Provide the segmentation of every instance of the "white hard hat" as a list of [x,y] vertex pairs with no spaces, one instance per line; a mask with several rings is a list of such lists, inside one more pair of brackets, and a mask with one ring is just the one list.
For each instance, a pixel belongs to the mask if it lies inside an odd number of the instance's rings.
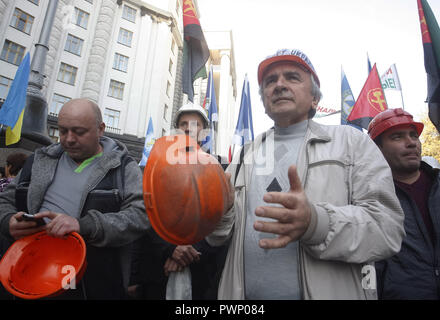
[[431,167],[436,168],[440,168],[440,164],[438,160],[435,158],[431,156],[423,156],[422,159],[425,162],[431,166]]
[[177,129],[178,125],[178,121],[181,114],[186,113],[196,113],[200,114],[205,122],[205,126],[208,127],[209,123],[209,121],[206,110],[204,108],[197,104],[190,103],[182,106],[177,112],[175,116],[175,126]]

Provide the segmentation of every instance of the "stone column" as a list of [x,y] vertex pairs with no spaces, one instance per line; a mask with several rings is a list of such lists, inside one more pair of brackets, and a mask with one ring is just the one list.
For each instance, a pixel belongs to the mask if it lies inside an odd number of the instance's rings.
[[4,16],[7,9],[9,0],[0,0],[0,21],[4,21]]
[[49,40],[49,50],[47,53],[45,69],[45,73],[44,84],[42,91],[43,95],[45,96],[52,76],[56,77],[58,70],[53,70],[60,66],[56,64],[57,55],[61,47],[61,51],[63,47],[61,43],[61,39],[63,35],[64,29],[68,27],[66,24],[69,20],[67,19],[67,15],[72,15],[73,11],[72,0],[58,0],[58,5],[56,15],[55,15],[50,37]]
[[98,103],[99,98],[105,71],[105,63],[110,44],[114,18],[117,8],[117,3],[113,0],[102,0],[102,2],[98,16],[95,32],[88,61],[87,68],[82,90],[81,97],[84,97]]
[[230,144],[229,140],[228,125],[229,92],[230,84],[230,52],[225,50],[220,51],[221,60],[220,77],[218,109],[219,107],[219,119],[217,135],[216,146],[216,150],[217,154],[225,155],[226,150]]

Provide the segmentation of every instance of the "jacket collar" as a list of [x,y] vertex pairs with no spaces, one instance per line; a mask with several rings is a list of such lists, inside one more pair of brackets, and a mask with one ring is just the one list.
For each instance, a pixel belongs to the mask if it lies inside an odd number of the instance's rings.
[[330,142],[331,138],[327,133],[322,127],[321,125],[312,120],[309,120],[308,124],[308,128],[306,136],[307,142],[312,141],[310,140],[315,140],[323,142]]
[[422,160],[420,164],[420,169],[423,170],[429,175],[434,178],[436,178],[439,176],[440,170],[440,169],[436,168],[434,168],[427,163]]
[[[326,142],[330,142],[332,139],[322,127],[321,125],[312,120],[309,120],[308,123],[306,134],[306,143],[313,140],[316,141]],[[258,149],[261,144],[265,139],[266,137],[271,135],[274,131],[274,127],[273,127],[268,130],[259,136],[255,139],[255,149]],[[248,149],[246,153],[250,152],[249,151]]]
[[[60,143],[56,143],[51,145],[44,147],[40,149],[40,152],[49,157],[57,159],[60,158],[64,151]],[[101,146],[102,145],[106,143],[114,142],[115,144],[114,149],[113,149],[116,153],[120,154],[121,157],[128,152],[127,148],[123,144],[116,140],[111,139],[107,137],[103,136],[100,139]],[[113,151],[107,160],[107,152],[104,152],[102,159],[106,159],[104,160],[107,161],[111,159],[115,159]]]

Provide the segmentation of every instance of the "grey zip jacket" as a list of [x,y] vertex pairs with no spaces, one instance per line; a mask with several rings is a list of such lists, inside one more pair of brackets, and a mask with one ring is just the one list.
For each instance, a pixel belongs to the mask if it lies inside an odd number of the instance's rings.
[[[89,210],[87,214],[79,219],[80,233],[86,242],[97,247],[121,247],[143,236],[150,225],[144,206],[142,194],[142,174],[135,161],[130,161],[125,168],[123,198],[120,211],[102,214],[96,210]],[[37,213],[43,201],[46,191],[54,177],[58,161],[64,151],[59,143],[36,150],[32,170],[32,175],[28,193],[28,205],[29,213]],[[81,197],[80,212],[81,212],[88,194],[106,175],[108,171],[119,166],[121,162],[121,157],[128,152],[124,145],[107,137],[101,137],[101,144],[113,144],[111,152],[104,152],[102,156],[98,158],[96,168],[90,177],[89,182]],[[19,179],[19,174],[10,184],[6,190],[0,194],[0,230],[5,236],[9,236],[9,218],[16,213],[15,202],[15,184]]]
[[[391,256],[400,250],[402,239],[405,235],[403,225],[404,215],[395,193],[391,171],[381,152],[367,135],[349,126],[325,126],[309,120],[304,142],[298,155],[297,168],[300,179],[312,209],[311,222],[306,232],[299,241],[299,275],[302,299],[377,299],[374,262]],[[231,182],[235,182],[235,201],[233,206],[223,217],[216,229],[206,240],[212,245],[220,245],[227,239],[232,238],[221,279],[218,294],[218,299],[245,299],[243,247],[246,213],[246,199],[250,176],[253,168],[253,150],[257,150],[262,144],[261,134],[253,143],[245,147],[244,160],[235,178],[238,158],[226,170],[232,174]],[[266,147],[270,142],[273,129],[266,132]],[[270,276],[271,269],[267,271],[262,277]]]

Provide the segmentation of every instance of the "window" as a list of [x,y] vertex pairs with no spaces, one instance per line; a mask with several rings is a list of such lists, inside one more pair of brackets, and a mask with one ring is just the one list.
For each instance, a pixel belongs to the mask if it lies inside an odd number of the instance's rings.
[[123,99],[123,95],[125,84],[121,82],[115,80],[111,80],[110,83],[108,95],[109,96],[122,100]]
[[5,99],[6,99],[8,92],[13,80],[3,76],[0,76],[0,98]]
[[103,120],[107,127],[118,128],[119,124],[120,112],[115,110],[109,109],[106,108],[104,112]]
[[55,143],[59,142],[59,129],[56,127],[52,127],[51,125],[48,130],[48,134],[49,136],[54,142]]
[[135,22],[136,16],[136,9],[130,7],[126,5],[124,5],[122,16],[125,19],[132,22]]
[[77,73],[78,68],[72,66],[65,63],[61,63],[57,79],[59,81],[74,85]]
[[58,115],[59,112],[62,106],[71,99],[71,98],[54,93],[51,104],[50,103],[49,110],[49,114]]
[[175,55],[175,46],[176,44],[174,38],[172,38],[171,50],[174,55]]
[[166,136],[167,134],[166,135],[166,130],[162,128],[162,136]]
[[93,4],[93,0],[85,0],[85,1],[91,3],[89,4]]
[[27,34],[30,34],[32,26],[34,19],[34,17],[17,8],[15,8],[13,16],[10,25],[11,26]]
[[113,65],[113,69],[119,70],[120,71],[127,72],[128,66],[128,57],[117,53],[115,53]]
[[88,21],[89,17],[89,13],[75,7],[75,14],[74,18],[75,24],[85,29],[87,29]]
[[131,47],[132,42],[133,32],[127,30],[122,28],[120,28],[118,38],[118,42],[129,47]]
[[29,1],[35,4],[35,5],[39,5],[39,0],[27,0]]
[[24,47],[13,42],[8,40],[5,40],[5,41],[0,58],[0,59],[16,65],[20,64],[23,58],[25,50],[25,47]]
[[173,62],[170,58],[169,65],[169,70],[170,74],[172,74],[173,64]]
[[166,120],[167,120],[167,118],[168,108],[169,108],[167,104],[165,104],[164,107],[163,119]]
[[84,40],[70,34],[68,34],[64,50],[79,56],[81,55],[82,48]]
[[171,85],[169,81],[167,81],[167,85],[166,92],[167,96],[170,97]]

